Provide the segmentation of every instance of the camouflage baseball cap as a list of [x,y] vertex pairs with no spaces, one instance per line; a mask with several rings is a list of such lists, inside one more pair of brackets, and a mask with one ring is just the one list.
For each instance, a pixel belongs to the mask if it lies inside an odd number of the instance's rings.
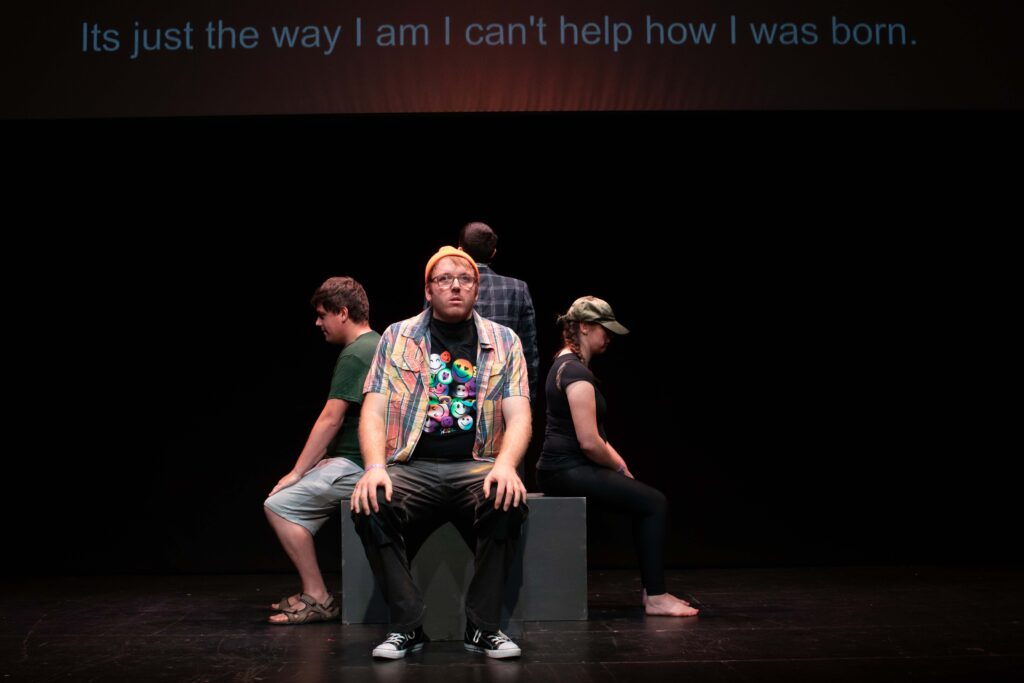
[[597,323],[614,333],[620,335],[628,334],[629,330],[616,321],[614,313],[610,305],[604,300],[591,296],[585,296],[579,298],[574,302],[565,315],[567,319],[579,322],[590,322]]

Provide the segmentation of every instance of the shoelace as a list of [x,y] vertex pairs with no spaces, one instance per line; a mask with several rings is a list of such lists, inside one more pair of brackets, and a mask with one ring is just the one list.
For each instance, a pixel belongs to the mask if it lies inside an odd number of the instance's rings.
[[[495,648],[499,647],[502,644],[508,642],[513,642],[504,633],[500,631],[487,635],[487,639],[491,645]],[[474,643],[478,643],[483,633],[480,629],[476,629],[472,641]]]
[[396,632],[394,632],[389,634],[383,644],[392,644],[399,648],[407,641],[412,640],[415,636],[415,632],[407,634]]
[[511,639],[507,637],[504,633],[499,630],[495,633],[488,636],[488,638],[493,645],[497,647],[506,642],[511,642]]

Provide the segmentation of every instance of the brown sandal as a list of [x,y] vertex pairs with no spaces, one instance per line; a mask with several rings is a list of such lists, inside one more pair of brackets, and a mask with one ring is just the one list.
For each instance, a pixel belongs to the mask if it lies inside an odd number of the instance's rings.
[[301,594],[300,600],[302,604],[296,607],[283,610],[279,613],[286,615],[288,621],[284,622],[267,621],[275,625],[294,625],[337,620],[340,615],[340,611],[332,595],[323,603],[317,603],[309,594]]
[[284,611],[293,608],[290,602],[291,595],[287,595],[277,602],[271,605],[271,609],[278,611]]

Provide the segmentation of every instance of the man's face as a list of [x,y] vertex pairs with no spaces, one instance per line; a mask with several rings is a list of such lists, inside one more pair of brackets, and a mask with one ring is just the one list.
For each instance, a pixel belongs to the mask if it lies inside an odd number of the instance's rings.
[[[458,322],[466,320],[470,317],[477,297],[478,285],[474,269],[465,259],[457,257],[445,257],[435,264],[425,290],[425,297],[432,306],[434,317],[447,322]],[[438,283],[438,278],[443,280],[451,277],[451,282],[447,286]],[[460,281],[468,278],[472,284],[467,285]]]
[[348,316],[348,311],[344,307],[337,313],[331,313],[327,311],[321,306],[318,305],[316,309],[317,317],[316,324],[322,331],[327,342],[335,344],[342,344],[344,323]]

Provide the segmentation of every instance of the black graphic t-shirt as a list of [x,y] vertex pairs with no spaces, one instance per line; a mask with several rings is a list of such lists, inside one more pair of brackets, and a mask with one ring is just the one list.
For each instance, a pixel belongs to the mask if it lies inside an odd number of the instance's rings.
[[477,392],[476,374],[477,332],[473,319],[457,323],[449,323],[433,318],[430,324],[430,394],[427,419],[420,439],[413,455],[416,459],[437,459],[456,460],[471,459],[475,438],[477,412],[476,408]]

